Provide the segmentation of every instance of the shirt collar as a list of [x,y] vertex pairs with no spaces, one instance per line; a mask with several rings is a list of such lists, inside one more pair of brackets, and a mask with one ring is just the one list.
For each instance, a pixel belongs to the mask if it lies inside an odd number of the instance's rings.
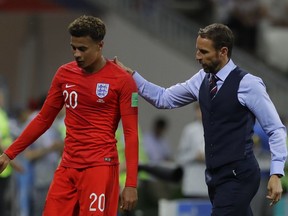
[[230,73],[230,72],[236,68],[236,66],[232,60],[231,58],[226,65],[220,70],[218,71],[216,75],[218,78],[220,80],[224,82],[227,77]]

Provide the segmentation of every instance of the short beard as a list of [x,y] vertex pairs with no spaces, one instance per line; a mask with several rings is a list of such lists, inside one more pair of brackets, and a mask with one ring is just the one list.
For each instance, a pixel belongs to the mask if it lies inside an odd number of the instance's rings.
[[205,65],[207,66],[204,70],[204,67],[202,66],[204,71],[207,73],[210,73],[215,74],[219,71],[219,67],[220,61],[218,60],[214,61],[212,61],[210,65]]

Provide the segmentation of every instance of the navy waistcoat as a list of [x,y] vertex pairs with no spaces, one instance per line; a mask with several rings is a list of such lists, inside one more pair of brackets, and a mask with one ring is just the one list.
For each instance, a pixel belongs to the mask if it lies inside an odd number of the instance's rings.
[[240,104],[238,100],[237,93],[239,88],[239,84],[242,79],[247,73],[238,67],[236,67],[228,76],[220,89],[212,101],[209,94],[209,74],[206,75],[200,87],[199,96],[199,102],[202,113],[202,117],[204,129],[206,165],[208,169],[213,169],[218,168],[224,165],[244,158],[253,154],[253,143],[252,138],[253,132],[253,128],[255,121],[255,116],[251,113],[249,109]]

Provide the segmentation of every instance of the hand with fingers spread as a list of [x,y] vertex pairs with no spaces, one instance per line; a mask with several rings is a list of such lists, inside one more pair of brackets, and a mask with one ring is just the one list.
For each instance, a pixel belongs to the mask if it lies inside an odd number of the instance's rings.
[[126,66],[121,62],[118,60],[117,56],[115,56],[113,62],[114,60],[114,64],[115,63],[122,68],[132,75],[133,75],[134,71],[130,68]]
[[268,195],[265,197],[270,200],[271,200],[270,205],[271,206],[275,205],[281,198],[282,193],[283,191],[280,178],[276,175],[271,175],[271,176],[268,183],[267,189],[268,191]]
[[122,192],[121,196],[120,205],[120,210],[124,212],[133,210],[136,206],[138,199],[137,189],[133,187],[125,187]]

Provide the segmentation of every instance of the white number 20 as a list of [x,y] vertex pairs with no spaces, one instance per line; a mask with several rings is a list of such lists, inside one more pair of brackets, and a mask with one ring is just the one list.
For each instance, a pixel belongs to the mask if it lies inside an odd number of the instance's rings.
[[92,200],[90,204],[90,206],[89,211],[93,211],[93,212],[97,210],[97,208],[93,207],[94,204],[97,204],[98,201],[98,210],[101,210],[99,211],[103,212],[105,208],[105,196],[106,195],[102,194],[98,197],[95,193],[91,193],[89,198]]
[[78,103],[78,95],[76,91],[73,91],[69,93],[67,90],[65,90],[63,91],[63,95],[65,98],[65,104],[68,109],[70,107],[74,109],[77,107]]

